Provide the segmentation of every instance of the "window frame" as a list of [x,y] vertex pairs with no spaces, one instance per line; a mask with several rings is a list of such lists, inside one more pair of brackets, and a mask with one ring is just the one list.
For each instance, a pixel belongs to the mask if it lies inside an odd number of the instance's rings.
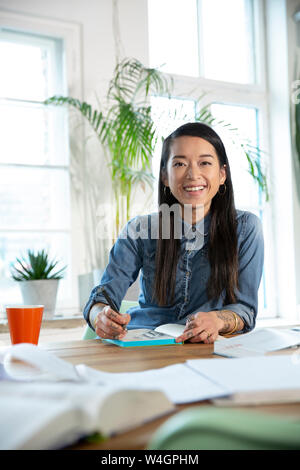
[[[63,41],[64,69],[63,71],[65,87],[61,86],[61,94],[65,95],[76,96],[81,100],[83,95],[82,82],[81,56],[82,44],[82,33],[81,26],[74,23],[47,19],[34,16],[11,12],[0,9],[0,24],[2,29],[26,33],[59,39]],[[79,272],[79,267],[78,254],[81,243],[80,235],[77,228],[79,223],[77,214],[74,210],[74,197],[71,185],[70,186],[71,192],[70,197],[71,215],[71,228],[69,232],[71,240],[71,297],[65,301],[57,303],[57,311],[60,316],[72,316],[79,313],[78,288],[78,281],[77,276]],[[69,128],[68,130],[67,140],[69,140]],[[69,151],[69,141],[68,144],[66,151]],[[51,166],[51,168],[55,168],[55,165]],[[39,165],[32,165],[36,167]]]

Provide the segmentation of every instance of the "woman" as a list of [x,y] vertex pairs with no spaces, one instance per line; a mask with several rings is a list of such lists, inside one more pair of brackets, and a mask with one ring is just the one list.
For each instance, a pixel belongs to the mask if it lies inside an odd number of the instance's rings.
[[88,323],[101,338],[121,338],[126,334],[126,328],[153,328],[164,323],[180,323],[186,325],[183,334],[177,338],[178,342],[183,341],[213,343],[220,334],[230,334],[238,332],[248,332],[254,328],[257,311],[257,295],[263,268],[263,237],[260,221],[254,214],[235,210],[229,163],[223,143],[214,130],[202,123],[188,123],[178,128],[163,143],[159,182],[159,214],[136,217],[127,224],[111,251],[109,263],[102,278],[101,283],[118,308],[129,286],[134,282],[141,270],[139,306],[129,310],[127,314],[121,315],[108,306],[98,287],[94,288],[84,311],[84,315]]

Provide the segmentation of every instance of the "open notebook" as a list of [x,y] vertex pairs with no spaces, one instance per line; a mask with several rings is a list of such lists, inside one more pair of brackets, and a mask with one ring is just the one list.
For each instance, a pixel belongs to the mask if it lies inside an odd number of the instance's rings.
[[184,344],[182,343],[176,343],[176,337],[182,334],[185,328],[185,325],[177,324],[167,324],[161,325],[153,330],[154,329],[133,329],[128,331],[125,337],[121,340],[107,339],[103,339],[104,342],[112,343],[122,347],[154,346],[157,345]]

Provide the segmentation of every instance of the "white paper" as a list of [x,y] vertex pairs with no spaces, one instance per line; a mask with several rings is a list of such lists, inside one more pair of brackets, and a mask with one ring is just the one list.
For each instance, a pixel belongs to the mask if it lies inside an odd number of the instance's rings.
[[[158,369],[147,370],[139,372],[115,373],[100,371],[88,367],[82,364],[74,366],[51,353],[41,349],[34,345],[28,344],[19,344],[11,347],[5,357],[4,365],[6,366],[7,373],[22,380],[33,380],[37,381],[48,380],[63,380],[80,381],[104,387],[143,390],[158,390],[163,391],[166,395],[174,404],[186,403],[202,400],[211,399],[227,395],[223,389],[198,374],[184,364],[177,364]],[[23,360],[21,364],[14,364],[13,359]],[[11,369],[8,366],[10,363]]]
[[179,324],[173,323],[175,324],[165,324],[155,328],[155,331],[161,332],[176,338],[182,334],[185,328],[185,325]]
[[[196,373],[184,364],[177,364],[158,369],[147,370],[139,372],[119,373],[114,373],[99,371],[88,367],[82,364],[74,366],[51,353],[41,349],[34,345],[28,344],[19,344],[10,348],[4,362],[7,372],[11,375],[22,380],[33,380],[37,381],[48,380],[63,380],[80,381],[104,387],[143,390],[162,390],[172,402],[178,404],[216,398],[226,395],[223,389]],[[14,364],[13,359],[18,359],[22,360],[22,364]],[[11,365],[12,369],[7,368],[8,363]],[[20,365],[21,372],[17,369]],[[30,368],[32,365],[34,369]]]
[[109,385],[117,385],[123,388],[133,388],[139,390],[146,390],[153,389],[162,390],[171,401],[175,404],[180,404],[209,399],[227,395],[227,391],[221,387],[195,372],[184,364],[176,364],[162,368],[143,371],[139,372],[121,373],[112,373],[95,370],[83,365],[77,366],[80,375],[90,382],[99,383]]
[[201,360],[188,360],[187,364],[201,375],[212,381],[220,387],[231,389],[232,393],[260,391],[267,390],[276,390],[299,389],[300,395],[300,361],[295,359],[289,355],[276,355],[274,356],[267,356],[227,359]]
[[299,345],[300,343],[300,333],[298,332],[287,329],[265,328],[257,328],[251,332],[231,338],[227,338],[223,341],[216,341],[214,344],[214,353],[220,355],[231,357],[240,357],[262,355],[268,352],[279,350]]
[[[40,380],[44,379],[53,380],[81,380],[79,377],[75,367],[71,364],[63,360],[51,353],[42,349],[35,345],[27,343],[21,343],[12,346],[8,349],[3,361],[5,371],[13,378],[23,380]],[[15,360],[23,361],[21,364],[13,361]]]

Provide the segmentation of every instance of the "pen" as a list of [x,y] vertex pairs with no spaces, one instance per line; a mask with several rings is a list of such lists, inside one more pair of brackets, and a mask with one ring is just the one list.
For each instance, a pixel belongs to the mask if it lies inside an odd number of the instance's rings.
[[[108,303],[108,304],[114,311],[119,313],[118,310],[117,306],[115,304],[106,291],[104,287],[100,287],[100,291],[103,295]],[[126,325],[122,325],[122,327],[126,332],[127,330]]]
[[115,304],[110,297],[106,291],[104,287],[100,287],[100,291],[103,295],[108,303],[108,304],[114,311],[118,312],[118,309]]

